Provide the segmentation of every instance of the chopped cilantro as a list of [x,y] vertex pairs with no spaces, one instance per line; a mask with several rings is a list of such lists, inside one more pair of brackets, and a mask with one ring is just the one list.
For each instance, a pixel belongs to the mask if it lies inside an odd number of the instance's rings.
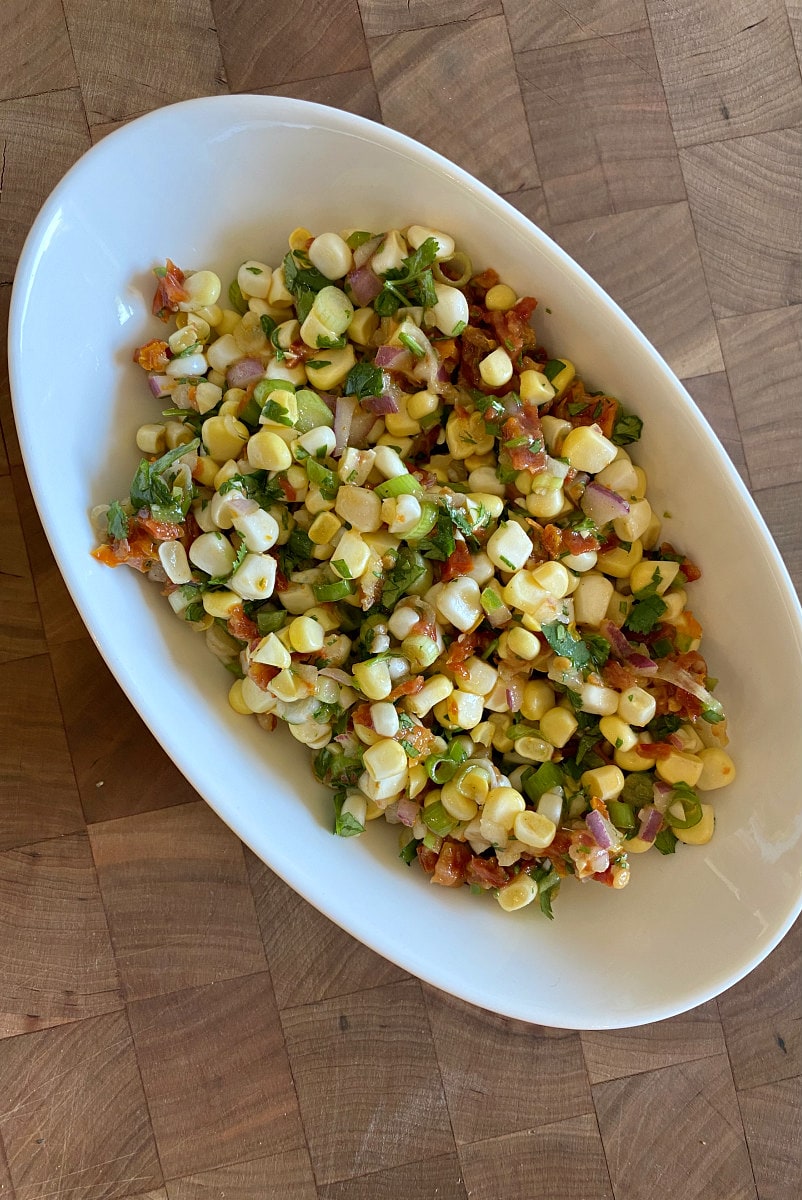
[[589,634],[583,639],[562,623],[555,621],[542,624],[542,631],[552,649],[558,654],[568,658],[574,667],[585,672],[602,667],[611,653],[609,643],[601,635]]
[[185,486],[174,484],[175,473],[172,469],[180,458],[198,448],[200,441],[196,438],[169,451],[154,462],[142,459],[132,482],[129,498],[134,509],[147,508],[155,520],[174,523],[182,523],[195,493],[191,483]]
[[344,395],[355,395],[360,399],[381,395],[384,385],[384,377],[381,369],[371,364],[362,362],[355,365],[349,372],[346,378],[344,388]]
[[428,534],[416,544],[416,548],[423,557],[439,561],[446,561],[454,551],[456,543],[450,510],[443,505],[439,505],[437,511],[437,516],[435,524]]
[[421,841],[413,837],[401,849],[398,856],[409,866],[417,855],[417,848]]
[[235,278],[230,285],[228,291],[229,301],[232,307],[238,314],[243,315],[248,311],[248,303],[243,295],[238,282]]
[[305,531],[297,528],[292,531],[286,544],[276,548],[280,567],[283,573],[287,577],[302,564],[308,562],[312,556],[313,544]]
[[316,340],[317,348],[324,349],[336,349],[345,347],[347,339],[343,336],[331,336],[319,335]]
[[127,537],[129,520],[119,501],[115,500],[110,506],[106,515],[108,533],[110,538],[115,541],[121,540]]
[[654,842],[654,846],[661,854],[666,855],[675,853],[677,843],[678,839],[671,829],[665,828],[658,833]]
[[560,360],[552,359],[545,364],[542,372],[551,383],[560,373],[565,369],[566,365],[564,361]]
[[401,596],[405,594],[423,578],[426,569],[424,560],[421,554],[411,547],[402,544],[400,548],[395,562],[384,583],[384,587],[381,596],[381,606],[389,611],[393,610]]
[[638,441],[641,437],[643,422],[639,417],[626,411],[619,402],[617,417],[614,426],[611,440],[618,446],[624,446]]
[[659,622],[661,617],[667,610],[667,605],[660,597],[655,594],[637,602],[630,611],[623,625],[633,632],[644,634],[651,633]]
[[335,822],[334,832],[339,836],[346,837],[358,835],[364,832],[365,828],[350,812],[342,812],[346,797],[341,794],[334,797]]

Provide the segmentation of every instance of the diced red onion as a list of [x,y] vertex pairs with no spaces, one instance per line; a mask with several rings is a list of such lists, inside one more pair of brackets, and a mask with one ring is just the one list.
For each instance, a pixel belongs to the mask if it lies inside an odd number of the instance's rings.
[[165,375],[151,375],[148,380],[148,384],[153,395],[157,398],[161,398],[170,395],[176,385],[174,379]]
[[641,824],[637,835],[643,842],[653,843],[663,824],[663,815],[654,805],[648,805],[640,809],[639,814]]
[[239,516],[244,516],[258,511],[260,506],[256,501],[250,498],[240,495],[233,491],[227,498],[228,507],[232,510]]
[[363,407],[378,415],[385,415],[389,413],[397,413],[399,409],[398,401],[391,394],[383,394],[382,396],[362,398],[362,403]]
[[513,713],[519,712],[522,704],[524,687],[523,683],[520,677],[514,677],[506,682],[506,699],[508,710]]
[[357,268],[364,266],[370,259],[378,248],[384,235],[380,234],[375,236],[356,248],[353,253],[354,266]]
[[360,402],[355,408],[349,435],[349,445],[356,448],[362,449],[366,448],[368,436],[376,423],[376,414],[364,407],[364,402]]
[[233,364],[227,369],[226,380],[229,387],[245,388],[250,383],[263,377],[265,368],[260,360],[253,358],[244,358]]
[[345,396],[337,399],[334,414],[334,423],[335,445],[333,453],[334,457],[340,457],[348,445],[353,419],[357,404],[356,396]]
[[628,659],[633,652],[633,648],[620,628],[605,618],[600,624],[599,629],[600,633],[610,644],[612,653],[617,657],[624,660]]
[[585,821],[588,828],[595,840],[598,846],[606,850],[611,848],[614,840],[608,830],[602,814],[596,810],[592,810],[585,816]]
[[580,506],[583,512],[600,527],[629,514],[629,503],[619,495],[603,485],[596,482],[589,482],[585,488],[580,501]]
[[414,825],[420,811],[420,807],[418,803],[408,797],[404,796],[397,803],[396,812],[400,823],[410,828]]
[[405,370],[412,364],[412,356],[410,351],[402,346],[384,345],[377,348],[374,362],[377,367],[399,370]]
[[646,656],[637,652],[632,652],[628,658],[628,666],[637,674],[654,676],[657,672],[657,664],[652,660]]
[[653,784],[653,802],[654,806],[660,813],[664,813],[668,807],[669,799],[672,793],[672,789],[670,785],[661,780],[655,780]]
[[382,290],[382,281],[369,266],[362,266],[351,271],[346,277],[355,301],[359,307],[369,306]]

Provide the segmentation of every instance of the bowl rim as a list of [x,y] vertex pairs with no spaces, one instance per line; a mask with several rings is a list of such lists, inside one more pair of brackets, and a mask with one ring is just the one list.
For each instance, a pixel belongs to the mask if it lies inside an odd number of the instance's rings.
[[[116,155],[127,140],[138,143],[143,129],[181,118],[183,113],[230,110],[231,122],[255,119],[271,125],[319,129],[358,137],[389,148],[434,168],[481,197],[488,207],[569,272],[580,286],[618,319],[651,360],[651,368],[662,375],[690,417],[711,436],[720,454],[720,461],[761,535],[798,645],[802,646],[802,610],[786,565],[754,499],[699,408],[676,375],[649,340],[604,289],[545,232],[484,183],[437,152],[410,137],[373,120],[326,105],[293,98],[239,93],[231,95],[197,97],[151,110],[109,133],[84,153],[59,180],[39,210],[24,243],[16,269],[9,313],[8,354],[12,401],[25,468],[33,485],[35,475],[24,414],[21,410],[22,370],[16,351],[27,302],[36,277],[36,264],[42,252],[43,237],[56,215],[62,197],[85,172],[108,156]],[[665,1019],[700,1005],[743,979],[774,950],[802,911],[802,879],[796,897],[767,943],[741,960],[736,971],[724,971],[704,987],[690,988],[670,1003],[652,1007],[639,1017],[591,1024],[555,1023],[554,1028],[595,1029],[625,1028]],[[62,557],[51,533],[49,516],[40,502],[41,489],[31,486],[36,506],[62,577],[92,639],[115,678],[152,733],[158,735],[147,706],[124,665],[101,642],[84,616],[83,604],[71,577],[70,561]],[[427,971],[413,953],[391,953],[380,939],[370,937],[370,927],[355,930],[330,911],[320,896],[311,897],[303,885],[303,874],[269,863],[270,868],[317,909],[377,953],[443,991],[443,984],[434,971]],[[209,799],[200,776],[163,741],[163,747],[200,795],[244,843],[251,845],[248,827],[243,829],[235,811]],[[486,994],[465,980],[458,995],[478,1007],[532,1023],[549,1024],[509,1004],[491,1005]]]

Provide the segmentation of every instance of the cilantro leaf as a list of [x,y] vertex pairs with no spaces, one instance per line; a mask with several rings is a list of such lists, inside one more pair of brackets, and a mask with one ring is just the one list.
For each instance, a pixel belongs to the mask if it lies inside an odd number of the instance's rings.
[[280,485],[278,478],[270,480],[266,471],[259,470],[245,475],[235,475],[221,484],[218,490],[221,496],[232,490],[239,490],[248,498],[256,500],[260,507],[267,510],[278,501],[285,499],[285,494]]
[[389,611],[393,610],[401,596],[418,583],[425,573],[426,568],[422,555],[416,550],[409,546],[402,544],[395,562],[384,583],[384,587],[381,596],[381,606]]
[[365,828],[351,813],[342,812],[346,797],[342,795],[334,796],[335,824],[334,832],[339,836],[344,837],[356,836],[364,832]]
[[667,610],[667,604],[656,594],[637,602],[631,610],[624,624],[632,632],[644,634],[651,633],[659,622],[660,618]]
[[240,288],[238,281],[235,278],[230,285],[228,291],[229,301],[232,307],[238,314],[243,315],[248,311],[248,303],[245,299]]
[[418,550],[425,558],[441,561],[446,561],[454,551],[456,545],[450,510],[441,504],[438,509],[436,522],[432,530],[415,545]]
[[617,416],[614,426],[611,440],[618,446],[624,446],[638,441],[642,435],[643,421],[635,415],[630,413],[619,403]]
[[284,545],[277,547],[279,565],[283,574],[287,577],[296,569],[310,560],[312,556],[313,544],[307,533],[303,530],[296,528],[291,533],[288,540]]
[[666,855],[675,853],[677,843],[678,839],[670,828],[665,828],[657,834],[654,843],[655,847],[661,854]]
[[115,541],[121,540],[127,537],[129,524],[129,520],[119,501],[115,500],[110,506],[106,515],[108,533],[110,538]]
[[579,636],[565,625],[557,621],[542,624],[542,631],[552,649],[559,655],[568,658],[572,665],[579,670],[588,669],[591,663],[591,656],[589,648]]
[[346,377],[344,388],[344,395],[355,395],[360,399],[381,395],[384,384],[384,377],[381,369],[365,362],[353,366]]
[[191,485],[184,486],[174,485],[175,472],[168,473],[179,459],[197,449],[200,443],[197,438],[188,443],[180,445],[169,451],[154,462],[142,459],[133,479],[130,492],[130,501],[135,510],[146,508],[156,520],[175,523],[183,522],[195,491]]

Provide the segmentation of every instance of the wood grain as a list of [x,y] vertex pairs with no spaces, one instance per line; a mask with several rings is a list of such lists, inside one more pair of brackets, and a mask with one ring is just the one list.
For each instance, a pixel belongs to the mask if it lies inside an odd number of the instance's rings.
[[250,91],[288,82],[366,68],[369,64],[357,0],[308,0],[301,6],[293,0],[272,0],[268,17],[261,0],[212,0],[228,82],[232,91]]
[[[639,210],[553,227],[552,236],[586,268],[635,321],[681,378],[722,371],[723,361],[688,204],[676,204]],[[627,254],[621,254],[621,245],[627,245]]]
[[434,0],[358,0],[365,35],[369,37],[396,33],[410,29],[420,29],[451,22],[474,20],[483,17],[500,15],[502,11],[502,0],[451,0],[446,6]]
[[788,18],[782,0],[707,0],[703,5],[691,0],[646,0],[666,94],[678,146],[687,146],[787,128],[798,123],[802,117],[802,83],[788,30]]
[[76,834],[5,851],[0,856],[0,910],[4,914],[0,934],[0,957],[4,967],[0,977],[0,1039],[121,1009],[117,973],[86,834]]
[[[562,1200],[613,1200],[604,1153],[595,1116],[585,1115],[495,1139],[475,1142],[459,1149],[469,1200],[550,1200],[558,1197]],[[622,1192],[620,1200],[630,1200]]]
[[265,947],[275,986],[277,1003],[282,1010],[401,981],[408,978],[403,971],[356,941],[305,902],[248,850],[246,857],[249,877]]
[[[425,992],[436,1052],[443,1080],[451,1122],[457,1144],[481,1141],[591,1112],[592,1102],[579,1034],[557,1035],[477,1010],[428,986]],[[553,1073],[561,1080],[559,1091],[531,1086],[531,1080]]]
[[7,0],[0,8],[0,42],[5,50],[0,63],[0,99],[17,98],[21,96],[75,87],[79,83],[68,37],[61,0]]
[[151,735],[124,696],[89,639],[85,637],[79,641],[53,647],[51,654],[67,737],[85,817],[90,822],[112,819],[197,800],[197,795]]
[[796,383],[802,368],[802,306],[719,320],[718,327],[735,409],[752,487],[758,489],[770,486],[780,479],[787,484],[799,483],[802,479],[802,409]]
[[195,803],[91,825],[90,840],[125,999],[137,999],[262,971],[267,968],[240,843],[204,803]]
[[653,1200],[654,1182],[658,1178],[664,1195],[681,1194],[685,1200],[706,1200],[713,1197],[725,1197],[729,1200],[754,1200],[755,1194],[736,1096],[726,1054],[594,1085],[595,1106],[615,1194],[631,1200]]
[[739,1095],[740,1107],[760,1200],[782,1200],[802,1194],[802,1156],[799,1149],[802,1144],[802,1112],[799,1101],[802,1090],[802,1078],[798,1077],[744,1090]]
[[592,38],[609,36],[649,28],[644,0],[571,0],[570,4],[557,0],[540,0],[535,5],[529,0],[501,0],[509,26],[512,45],[516,52],[540,49]]
[[283,1011],[282,1022],[317,1183],[324,1184],[454,1151],[454,1142],[420,986],[417,982],[406,982]]
[[590,1082],[594,1084],[654,1070],[683,1062],[723,1055],[726,1051],[720,1015],[714,1000],[687,1013],[668,1020],[630,1029],[582,1032],[580,1036]]
[[[84,823],[49,661],[45,655],[0,665],[0,744],[3,748],[2,788],[0,792],[0,850],[84,830]],[[25,706],[20,703],[24,697],[31,698]],[[47,746],[47,754],[42,753],[43,746]]]
[[103,1200],[132,1196],[159,1187],[162,1178],[128,1023],[123,1013],[115,1013],[0,1042],[0,1072],[6,1083],[0,1102],[0,1126],[17,1200],[43,1200],[50,1197],[68,1197],[72,1200]]
[[307,1149],[295,1149],[266,1157],[231,1164],[171,1181],[167,1185],[167,1200],[257,1200],[310,1200],[317,1200],[317,1193]]
[[789,129],[683,150],[680,158],[715,315],[722,317],[782,307],[802,301],[802,193],[797,185],[802,164],[802,131]]
[[0,475],[0,664],[16,659],[24,659],[41,653],[46,649],[40,614],[32,578],[25,541],[17,509],[12,478],[8,475]]
[[[0,355],[0,1200],[611,1200],[798,1199],[802,1103],[802,927],[799,923],[761,967],[721,997],[673,1020],[636,1029],[576,1034],[526,1027],[471,1008],[421,985],[338,930],[240,846],[207,810],[136,716],[88,638],[53,561],[27,484],[12,414],[5,355]],[[682,377],[760,505],[798,588],[802,590],[802,203],[800,199],[802,6],[797,0],[272,0],[4,0],[0,12],[0,341],[4,345],[11,285],[22,242],[46,194],[91,142],[162,104],[231,89],[297,97],[386,121],[476,173],[576,256],[625,306]],[[176,170],[190,169],[193,147],[177,147]],[[71,296],[67,280],[54,302],[54,321]],[[171,203],[170,180],[144,181]],[[236,220],[236,180],[231,181],[230,218]]]
[[381,112],[378,96],[372,74],[368,68],[300,80],[261,89],[254,89],[257,93],[292,97],[341,109],[377,121],[381,121]]
[[539,48],[516,55],[516,66],[551,221],[561,223],[686,199],[685,189],[649,29],[609,37],[595,38],[554,46],[548,52],[549,72],[543,70],[543,51]]
[[63,0],[89,125],[117,120],[190,97],[221,93],[227,90],[209,0],[162,0],[157,4],[119,4],[105,0],[100,21],[96,0]]
[[739,983],[719,997],[718,1001],[733,1075],[737,1087],[746,1088],[802,1075],[802,976],[798,968],[802,946],[802,919],[798,919],[787,936],[766,960]]
[[49,193],[65,172],[90,145],[85,114],[78,88],[59,91],[0,102],[0,142],[3,152],[3,201],[0,207],[0,279],[7,281],[12,278],[24,239],[36,214]]
[[748,487],[750,485],[750,478],[742,441],[742,436],[730,389],[728,377],[724,371],[683,380],[685,386],[718,437]]
[[301,1147],[303,1138],[296,1100],[269,977],[263,973],[130,1003],[128,1011],[162,1167],[167,1180],[261,1157],[268,1148],[273,1154]]
[[323,1186],[318,1190],[319,1200],[400,1200],[431,1200],[432,1196],[439,1200],[468,1200],[458,1159],[454,1153],[435,1157],[383,1171],[377,1171],[336,1183]]
[[[369,39],[370,57],[385,122],[430,146],[500,191],[515,191],[537,185],[539,180],[505,22],[500,16]],[[482,71],[479,79],[466,74],[461,65],[468,60],[477,63]],[[460,111],[472,114],[469,123],[455,119]],[[411,90],[419,97],[414,107],[407,102]],[[482,105],[476,103],[477,89],[481,89]]]

